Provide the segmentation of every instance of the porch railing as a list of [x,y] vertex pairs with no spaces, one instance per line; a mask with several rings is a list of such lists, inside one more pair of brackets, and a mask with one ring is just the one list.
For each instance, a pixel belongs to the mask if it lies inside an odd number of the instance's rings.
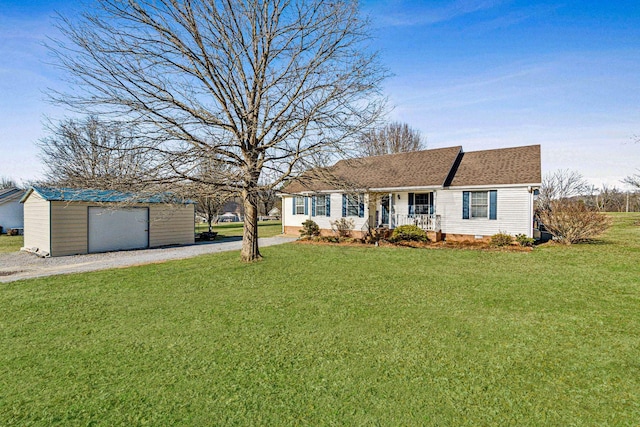
[[441,219],[440,215],[428,214],[394,214],[390,216],[392,221],[390,228],[395,228],[404,225],[415,225],[426,231],[441,231]]

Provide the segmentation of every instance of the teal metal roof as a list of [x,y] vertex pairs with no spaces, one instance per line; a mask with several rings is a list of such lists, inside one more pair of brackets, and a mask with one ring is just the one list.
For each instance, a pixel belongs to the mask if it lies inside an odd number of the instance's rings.
[[24,202],[34,190],[37,193],[43,198],[48,201],[86,202],[105,203],[166,203],[193,204],[194,202],[190,200],[180,198],[171,193],[166,193],[147,195],[128,192],[122,192],[114,190],[85,189],[63,188],[49,188],[38,186],[32,186],[27,192],[20,202]]

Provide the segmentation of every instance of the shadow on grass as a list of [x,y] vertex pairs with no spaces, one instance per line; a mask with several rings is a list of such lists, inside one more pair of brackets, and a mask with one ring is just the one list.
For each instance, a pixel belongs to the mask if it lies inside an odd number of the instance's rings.
[[231,236],[217,235],[214,240],[208,241],[203,241],[195,242],[196,245],[204,245],[215,244],[233,242],[242,240],[242,236]]

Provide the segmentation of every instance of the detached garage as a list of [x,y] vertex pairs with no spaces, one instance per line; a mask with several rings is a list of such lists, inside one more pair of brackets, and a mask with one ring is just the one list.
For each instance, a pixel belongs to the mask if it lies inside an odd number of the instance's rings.
[[46,256],[59,256],[133,249],[140,249],[170,245],[194,244],[194,225],[195,205],[189,201],[173,200],[165,196],[137,197],[131,194],[114,191],[79,189],[34,187],[27,191],[21,201],[24,205],[24,249]]

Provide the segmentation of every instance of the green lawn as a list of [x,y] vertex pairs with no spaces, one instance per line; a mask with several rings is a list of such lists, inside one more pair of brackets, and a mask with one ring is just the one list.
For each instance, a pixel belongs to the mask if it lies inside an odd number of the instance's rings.
[[20,250],[23,245],[23,236],[9,236],[3,233],[0,237],[0,254],[5,253],[15,252]]
[[[213,225],[213,230],[219,233],[218,238],[243,236],[243,222],[237,222],[235,223],[222,223]],[[261,221],[258,226],[258,231],[259,237],[270,237],[282,234],[282,225],[280,221]],[[196,229],[197,232],[208,231],[208,224],[197,224]]]
[[500,425],[527,426],[636,425],[640,417],[640,231],[640,215],[615,215],[615,228],[597,244],[571,246],[542,246],[529,253],[462,250],[291,245],[264,248],[264,261],[247,265],[240,263],[238,252],[145,266],[0,285],[0,425],[442,425]]

